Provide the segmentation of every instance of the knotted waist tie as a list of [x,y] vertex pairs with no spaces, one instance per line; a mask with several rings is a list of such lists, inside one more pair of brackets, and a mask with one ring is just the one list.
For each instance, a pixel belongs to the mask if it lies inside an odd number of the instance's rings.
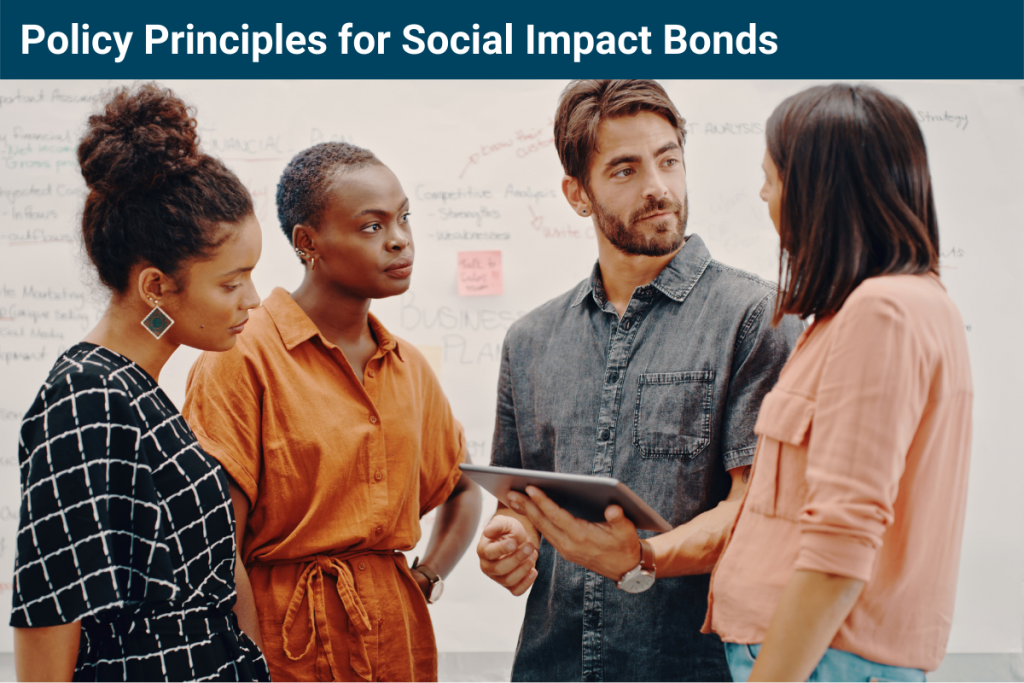
[[[300,661],[314,649],[317,635],[319,635],[326,653],[333,681],[341,680],[334,669],[331,636],[324,595],[324,573],[336,577],[337,591],[349,618],[350,630],[354,636],[350,650],[350,666],[365,681],[372,680],[372,670],[364,639],[372,632],[371,620],[356,590],[353,572],[347,561],[358,556],[373,555],[399,555],[398,551],[359,549],[332,555],[318,555],[294,560],[256,563],[265,565],[309,563],[300,575],[286,612],[282,632],[284,654],[293,661]],[[308,604],[307,614],[310,633],[305,649],[298,655],[293,654],[289,641],[289,634],[299,616],[302,602],[305,598]]]

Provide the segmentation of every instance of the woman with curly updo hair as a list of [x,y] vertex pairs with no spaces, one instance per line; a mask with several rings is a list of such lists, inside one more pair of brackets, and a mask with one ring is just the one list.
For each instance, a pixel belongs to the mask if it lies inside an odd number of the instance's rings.
[[177,409],[157,384],[162,367],[181,344],[209,351],[230,350],[259,299],[249,277],[261,253],[261,234],[249,192],[229,169],[199,149],[195,120],[184,103],[169,91],[151,84],[113,91],[102,112],[91,117],[78,149],[79,165],[89,190],[82,216],[84,246],[101,282],[111,291],[111,301],[98,325],[58,359],[21,424],[19,450],[22,496],[15,566],[11,625],[15,628],[15,665],[20,680],[268,680],[268,669],[256,643],[260,640],[250,586],[238,560],[232,501],[225,471],[203,451]]

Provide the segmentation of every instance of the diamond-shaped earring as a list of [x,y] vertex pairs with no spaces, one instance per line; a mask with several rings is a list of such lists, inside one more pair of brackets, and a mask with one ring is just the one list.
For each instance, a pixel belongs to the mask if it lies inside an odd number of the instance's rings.
[[148,330],[156,339],[160,339],[175,322],[158,304],[151,311],[141,322],[142,326]]

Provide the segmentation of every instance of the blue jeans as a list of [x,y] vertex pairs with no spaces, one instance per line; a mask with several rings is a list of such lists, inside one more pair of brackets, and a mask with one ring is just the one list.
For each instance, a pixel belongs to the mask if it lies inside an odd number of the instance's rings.
[[[807,680],[809,681],[909,681],[922,682],[926,680],[925,672],[919,669],[891,666],[873,662],[848,652],[829,648]],[[760,648],[760,644],[749,645],[730,643],[724,643],[727,661],[734,681],[747,681]]]

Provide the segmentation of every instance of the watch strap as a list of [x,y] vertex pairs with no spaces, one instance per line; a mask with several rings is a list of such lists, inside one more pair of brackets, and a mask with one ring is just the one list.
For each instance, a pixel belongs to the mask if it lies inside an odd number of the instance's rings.
[[648,571],[652,575],[656,575],[655,556],[653,549],[648,540],[643,539],[639,539],[641,551],[640,567],[644,570]]
[[411,568],[412,569],[417,570],[425,576],[432,585],[437,583],[440,579],[439,575],[427,566],[419,563],[419,558],[416,557]]

